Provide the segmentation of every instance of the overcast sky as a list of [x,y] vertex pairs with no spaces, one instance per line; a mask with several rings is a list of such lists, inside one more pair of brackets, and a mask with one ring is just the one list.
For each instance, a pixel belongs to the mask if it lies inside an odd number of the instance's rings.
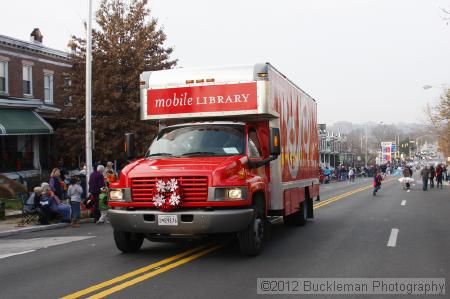
[[[215,1],[207,0],[156,0],[148,2],[154,16],[167,34],[167,46],[173,46],[175,50],[172,57],[179,59],[179,65],[184,67],[255,63],[268,61],[316,99],[318,103],[318,120],[329,124],[342,120],[354,122],[372,121],[389,123],[400,122],[419,122],[424,119],[423,110],[426,103],[437,99],[441,91],[440,86],[450,86],[450,27],[447,23],[442,8],[450,8],[450,0],[292,0],[288,1],[240,0]],[[3,3],[0,21],[0,34],[26,40],[34,27],[39,27],[44,37],[44,45],[65,51],[70,34],[83,35],[83,22],[87,16],[87,0],[16,0]],[[428,90],[421,88],[426,84],[437,86]],[[101,0],[93,0],[96,7]]]

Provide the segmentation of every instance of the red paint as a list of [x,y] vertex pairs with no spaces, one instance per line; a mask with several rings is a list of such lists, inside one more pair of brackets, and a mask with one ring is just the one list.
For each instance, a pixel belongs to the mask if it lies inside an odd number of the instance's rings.
[[316,103],[310,98],[277,73],[269,70],[269,77],[271,81],[270,98],[271,108],[280,114],[281,155],[280,155],[282,171],[282,182],[290,182],[303,179],[319,178],[317,171],[319,166],[317,125],[316,112]]
[[257,110],[257,101],[256,82],[251,83],[229,84],[217,85],[195,86],[174,88],[154,89],[147,90],[147,115],[150,116],[189,113],[199,113],[225,111]]

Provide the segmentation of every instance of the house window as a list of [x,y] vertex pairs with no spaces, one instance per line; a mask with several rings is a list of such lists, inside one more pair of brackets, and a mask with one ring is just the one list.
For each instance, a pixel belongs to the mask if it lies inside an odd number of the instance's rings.
[[0,61],[0,93],[5,94],[9,93],[8,92],[8,62],[6,61]]
[[32,96],[32,66],[30,65],[24,65],[23,68],[23,94],[25,95]]
[[71,82],[70,78],[66,77],[64,79],[64,106],[72,106],[72,97],[70,96],[71,90]]
[[44,74],[44,102],[46,103],[53,104],[53,75],[51,74]]

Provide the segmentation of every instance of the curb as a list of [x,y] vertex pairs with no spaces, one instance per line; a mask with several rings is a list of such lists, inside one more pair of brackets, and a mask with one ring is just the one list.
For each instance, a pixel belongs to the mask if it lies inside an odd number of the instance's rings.
[[[5,237],[16,235],[19,235],[25,233],[41,231],[57,229],[68,227],[72,224],[69,223],[57,223],[53,224],[45,225],[40,225],[32,227],[26,227],[13,230],[11,230],[0,232],[0,238]],[[80,223],[90,223],[90,219],[80,219]]]
[[6,231],[0,232],[0,237],[5,237],[14,235],[18,235],[24,233],[40,231],[55,229],[66,227],[70,225],[69,223],[55,223],[57,224],[44,225],[32,227],[26,227],[13,230]]

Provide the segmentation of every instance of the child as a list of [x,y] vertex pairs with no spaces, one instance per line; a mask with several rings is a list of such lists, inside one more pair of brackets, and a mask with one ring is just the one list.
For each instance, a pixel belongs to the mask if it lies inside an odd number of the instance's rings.
[[79,222],[81,210],[80,211],[81,196],[83,192],[83,190],[79,183],[78,177],[74,176],[70,178],[70,185],[67,192],[67,195],[70,200],[70,202],[72,210],[72,218],[71,216],[72,223],[72,227],[76,228],[80,226]]
[[101,213],[101,215],[98,221],[97,220],[97,224],[102,223],[104,223],[107,215],[107,210],[109,209],[108,205],[108,202],[107,189],[104,187],[100,189],[101,191],[101,193],[99,195],[99,206]]
[[373,195],[376,196],[377,191],[381,188],[381,182],[383,178],[382,177],[380,172],[377,172],[376,176],[374,177],[374,181],[373,185],[374,185]]

